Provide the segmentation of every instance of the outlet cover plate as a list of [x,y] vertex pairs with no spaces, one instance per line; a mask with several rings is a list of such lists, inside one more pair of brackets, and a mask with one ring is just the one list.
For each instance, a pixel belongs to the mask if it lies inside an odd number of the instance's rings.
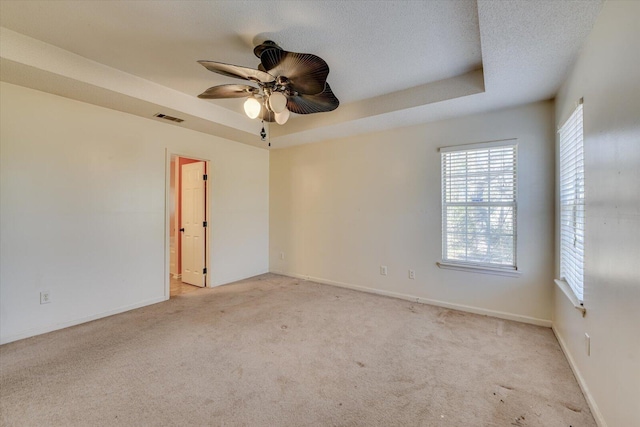
[[585,348],[587,356],[590,356],[590,337],[588,333],[585,333]]
[[40,293],[40,304],[47,304],[51,302],[51,298],[50,291],[43,291],[41,292]]

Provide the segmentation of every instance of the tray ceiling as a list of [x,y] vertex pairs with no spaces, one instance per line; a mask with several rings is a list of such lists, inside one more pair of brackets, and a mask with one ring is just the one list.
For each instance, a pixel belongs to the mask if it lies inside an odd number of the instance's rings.
[[337,2],[167,1],[106,2],[102,1],[1,1],[0,6],[2,80],[147,117],[159,111],[186,119],[181,126],[264,147],[257,134],[261,124],[244,117],[241,100],[202,101],[195,96],[212,85],[240,82],[209,72],[195,62],[201,58],[252,67],[258,66],[251,48],[265,39],[272,39],[289,51],[314,53],[327,61],[331,69],[328,80],[342,104],[335,112],[293,117],[285,126],[272,126],[272,143],[275,148],[434,120],[552,98],[600,10],[601,1],[563,2],[497,1],[341,1]]

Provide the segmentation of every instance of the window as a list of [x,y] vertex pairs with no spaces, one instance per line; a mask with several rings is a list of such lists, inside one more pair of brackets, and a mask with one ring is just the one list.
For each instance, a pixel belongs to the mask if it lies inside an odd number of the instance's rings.
[[561,236],[560,251],[560,269],[561,279],[566,282],[581,302],[583,298],[584,239],[585,219],[584,178],[583,133],[583,110],[581,102],[559,131],[560,171],[560,232]]
[[441,148],[442,183],[442,199],[443,261],[439,266],[446,268],[465,267],[496,270],[516,270],[516,222],[517,212],[516,169],[517,147],[513,140],[445,148]]

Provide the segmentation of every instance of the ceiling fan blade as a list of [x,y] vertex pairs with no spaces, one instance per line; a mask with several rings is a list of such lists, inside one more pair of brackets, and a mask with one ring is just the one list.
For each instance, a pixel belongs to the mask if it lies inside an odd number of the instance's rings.
[[308,114],[331,111],[336,109],[339,105],[339,101],[332,91],[328,83],[327,83],[323,92],[315,95],[307,95],[303,94],[293,95],[287,95],[287,108],[292,112],[298,114]]
[[283,80],[285,86],[299,93],[310,95],[319,94],[324,90],[327,76],[329,72],[329,68],[326,62],[321,58],[315,55],[290,52],[279,49],[265,49],[261,55],[261,61],[264,68],[270,75],[287,77]]
[[213,61],[203,60],[199,60],[198,62],[210,71],[230,77],[238,78],[256,82],[267,83],[273,82],[276,79],[271,75],[269,73],[254,69],[228,64]]
[[256,57],[260,58],[262,53],[266,50],[269,49],[277,49],[282,50],[282,48],[276,43],[270,40],[267,40],[262,43],[261,44],[256,46],[253,51]]
[[232,84],[228,84],[226,85],[222,85],[211,87],[197,97],[203,99],[213,99],[236,98],[242,98],[250,96],[250,95],[259,93],[259,89],[248,85]]

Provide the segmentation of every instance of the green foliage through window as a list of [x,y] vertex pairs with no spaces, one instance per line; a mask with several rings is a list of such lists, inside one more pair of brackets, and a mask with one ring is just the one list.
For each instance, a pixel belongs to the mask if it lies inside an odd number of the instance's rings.
[[516,268],[516,158],[517,148],[514,144],[488,147],[483,143],[481,147],[458,150],[453,147],[442,150],[442,193],[443,261],[504,268]]

